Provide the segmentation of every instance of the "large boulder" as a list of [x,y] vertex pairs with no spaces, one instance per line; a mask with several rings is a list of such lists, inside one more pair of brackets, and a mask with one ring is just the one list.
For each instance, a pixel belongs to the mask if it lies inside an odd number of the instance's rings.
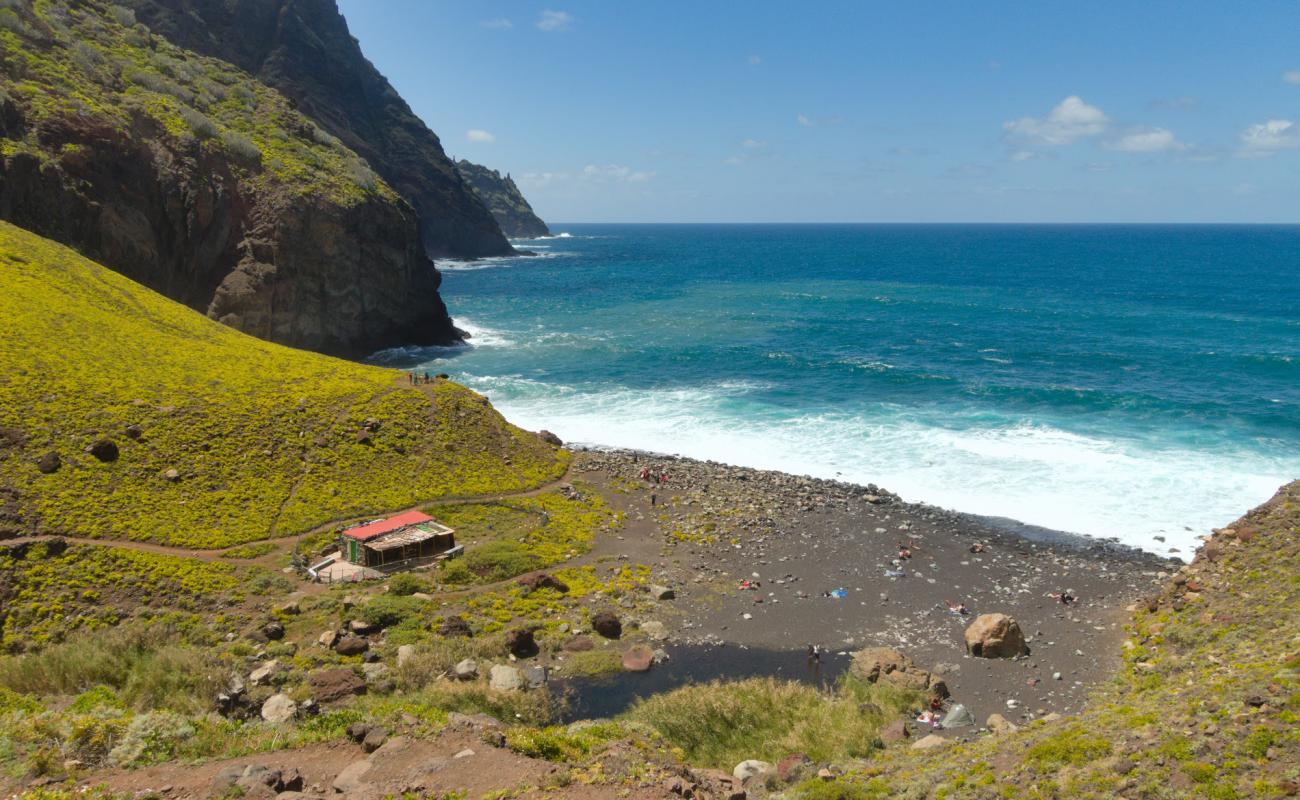
[[365,652],[369,649],[369,642],[365,639],[353,634],[347,634],[338,639],[333,646],[334,651],[341,655],[347,656],[358,655]]
[[775,772],[774,766],[770,763],[754,759],[739,762],[733,769],[732,776],[743,784],[755,779],[761,779]]
[[110,439],[104,438],[98,440],[89,446],[87,450],[93,457],[102,462],[111,462],[116,460],[119,456],[119,450],[117,444]]
[[1001,613],[979,615],[965,631],[965,643],[967,652],[976,657],[987,658],[1012,658],[1027,654],[1029,650],[1019,625],[1013,618]]
[[366,681],[348,668],[336,668],[317,671],[310,674],[308,680],[314,699],[320,703],[333,703],[351,696],[363,694],[367,687]]
[[654,663],[654,653],[648,646],[641,644],[633,646],[622,655],[622,667],[629,672],[647,672]]
[[852,675],[868,682],[874,683],[884,676],[897,671],[909,671],[913,665],[912,660],[900,651],[886,647],[874,647],[861,650],[854,654],[850,669]]
[[449,638],[458,637],[467,638],[472,637],[473,633],[469,625],[462,617],[453,615],[446,618],[440,626],[438,631],[441,636]]
[[507,631],[505,639],[505,643],[508,651],[513,655],[519,658],[526,658],[537,654],[539,650],[534,637],[534,631],[529,628],[518,628]]
[[51,474],[57,471],[61,466],[61,460],[58,454],[54,451],[50,451],[38,458],[36,462],[37,469],[44,474]]

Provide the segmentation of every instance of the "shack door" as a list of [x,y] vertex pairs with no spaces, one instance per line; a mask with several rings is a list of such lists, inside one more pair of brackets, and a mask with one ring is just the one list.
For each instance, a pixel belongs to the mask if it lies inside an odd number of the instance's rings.
[[353,539],[349,539],[348,544],[348,561],[352,563],[358,563],[358,558],[357,549],[358,545],[357,541]]

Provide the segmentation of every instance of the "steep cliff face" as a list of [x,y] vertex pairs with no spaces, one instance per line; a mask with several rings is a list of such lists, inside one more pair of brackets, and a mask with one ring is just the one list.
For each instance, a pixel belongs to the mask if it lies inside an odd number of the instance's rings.
[[333,0],[123,0],[150,29],[184,48],[233,63],[284,94],[296,108],[361,156],[415,208],[420,218],[423,242],[430,255],[467,258],[510,254],[512,250],[493,217],[463,181],[436,136],[412,111],[380,72],[364,56]]
[[416,213],[354,153],[293,109],[283,97],[222,62],[175,48],[136,23],[128,10],[97,0],[49,0],[0,11],[0,217],[69,245],[159,292],[247,332],[293,346],[353,357],[400,343],[445,343],[459,338],[437,293],[439,275],[423,252]]
[[535,213],[510,176],[503,176],[497,171],[462,159],[455,164],[464,178],[476,194],[488,208],[505,234],[512,238],[532,238],[549,235],[549,228]]

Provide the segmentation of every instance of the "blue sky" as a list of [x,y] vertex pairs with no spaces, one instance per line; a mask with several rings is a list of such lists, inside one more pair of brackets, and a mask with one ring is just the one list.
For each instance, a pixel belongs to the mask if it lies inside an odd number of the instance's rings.
[[542,218],[555,222],[610,221],[1153,221],[1300,222],[1300,4],[1293,2],[883,2],[825,3],[435,2],[431,0],[338,0],[363,50],[438,135],[449,153],[512,173]]

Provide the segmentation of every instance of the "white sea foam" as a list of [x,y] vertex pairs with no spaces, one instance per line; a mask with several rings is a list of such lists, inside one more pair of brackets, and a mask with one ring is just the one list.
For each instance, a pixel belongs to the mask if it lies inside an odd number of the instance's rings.
[[1186,559],[1213,527],[1222,526],[1265,499],[1300,470],[1300,460],[1284,460],[1226,446],[1213,453],[1135,439],[1090,437],[1031,422],[995,422],[973,415],[966,419],[883,406],[863,414],[786,415],[759,410],[744,397],[759,387],[744,382],[711,386],[707,389],[641,390],[556,386],[517,376],[465,378],[471,386],[486,393],[513,422],[532,429],[547,428],[569,441],[668,452],[755,467],[882,485],[911,500],[1103,538],[1115,537],[1124,543],[1166,555],[1174,547]]
[[479,325],[466,318],[458,316],[453,321],[456,327],[468,334],[468,344],[473,347],[494,347],[513,346],[515,341],[502,332]]

